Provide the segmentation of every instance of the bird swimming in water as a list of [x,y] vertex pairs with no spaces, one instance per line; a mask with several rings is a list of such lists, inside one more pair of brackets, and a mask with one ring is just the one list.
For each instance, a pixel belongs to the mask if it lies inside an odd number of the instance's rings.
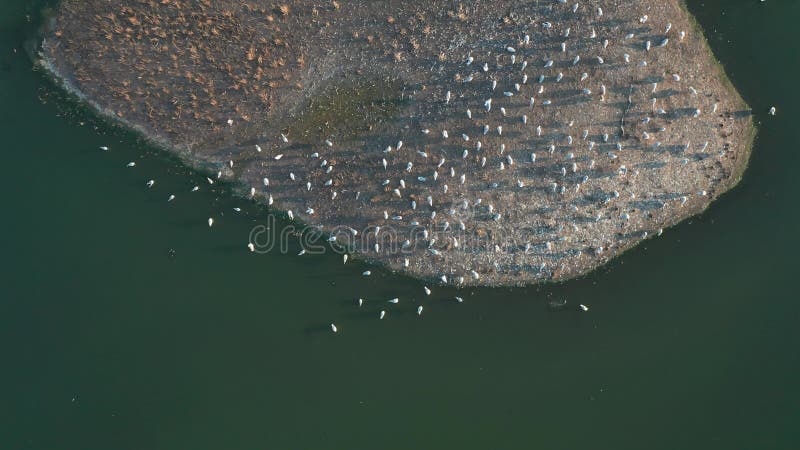
[[399,303],[399,298],[395,298],[388,300],[388,303],[396,304]]
[[175,195],[171,195],[169,196],[167,201],[170,202],[174,200],[175,199]]
[[330,327],[333,333],[337,333],[338,331],[338,330],[337,326],[333,323],[332,324],[331,322]]
[[208,218],[208,226],[210,227],[212,226],[214,222],[213,218]]
[[147,187],[150,188],[155,184],[155,181],[153,180],[149,180],[146,184]]
[[424,308],[423,307],[422,305],[421,305],[417,307],[417,312],[418,316],[421,316]]
[[129,162],[127,165],[127,167],[135,167],[136,163],[134,162]]
[[776,106],[775,108],[774,106],[769,109],[769,115],[774,116],[776,115]]
[[589,310],[589,307],[583,304],[580,304],[579,306],[581,310],[585,312]]
[[194,186],[191,190],[191,192],[195,192],[199,190],[199,186]]
[[253,243],[251,242],[247,244],[247,248],[248,248],[250,252],[254,252],[255,251],[255,247]]
[[362,273],[363,276],[369,276],[371,275],[371,271],[367,270]]
[[386,314],[386,312],[385,310],[381,310],[379,314],[379,319],[382,320],[383,320]]
[[360,297],[357,301],[358,306],[361,307],[363,304],[363,299],[361,298]]
[[100,149],[104,151],[108,151],[109,149],[109,147],[105,146],[101,146]]

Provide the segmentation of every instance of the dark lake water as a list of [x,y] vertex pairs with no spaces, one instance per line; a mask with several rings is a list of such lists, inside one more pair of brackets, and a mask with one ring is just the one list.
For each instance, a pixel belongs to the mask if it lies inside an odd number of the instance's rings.
[[[0,230],[0,449],[148,450],[321,449],[800,449],[800,297],[797,293],[800,207],[800,94],[796,85],[800,59],[800,2],[792,0],[693,0],[689,3],[736,86],[755,111],[759,132],[751,164],[742,183],[700,216],[669,230],[588,277],[563,284],[516,289],[435,289],[427,299],[419,282],[378,271],[365,278],[360,263],[342,264],[339,255],[297,256],[298,244],[292,240],[289,254],[252,255],[245,247],[251,227],[265,223],[266,212],[234,197],[124,132],[103,123],[68,100],[33,67],[23,45],[34,36],[42,0],[0,1],[0,149],[5,159]],[[382,322],[376,315],[393,296],[402,299]],[[555,313],[546,306],[553,299],[567,299],[571,308]],[[591,306],[586,314],[574,308],[579,302]],[[765,114],[772,104],[779,109],[775,118]],[[422,318],[414,313],[419,303],[426,304]],[[330,333],[329,323],[336,322],[339,334]],[[205,220],[216,216],[213,229]]]

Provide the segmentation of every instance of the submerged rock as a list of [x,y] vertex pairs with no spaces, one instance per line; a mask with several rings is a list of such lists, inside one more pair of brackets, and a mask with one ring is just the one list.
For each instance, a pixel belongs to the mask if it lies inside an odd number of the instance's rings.
[[747,164],[754,130],[749,111],[718,65],[698,28],[678,0],[394,1],[315,2],[299,0],[277,4],[261,0],[64,0],[42,48],[42,64],[96,109],[136,129],[198,169],[224,175],[249,196],[329,234],[358,257],[419,277],[457,284],[512,285],[574,277],[593,269],[635,244],[700,211],[739,180]]

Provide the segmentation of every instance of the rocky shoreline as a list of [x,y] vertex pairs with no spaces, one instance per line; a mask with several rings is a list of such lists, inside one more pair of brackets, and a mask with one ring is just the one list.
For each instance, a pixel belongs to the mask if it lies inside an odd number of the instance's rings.
[[349,2],[274,2],[235,0],[148,1],[64,0],[42,45],[40,64],[70,91],[100,113],[135,130],[196,169],[233,183],[241,194],[330,234],[356,257],[417,277],[464,285],[518,285],[577,277],[701,210],[739,181],[746,167],[755,133],[748,108],[725,76],[691,16],[679,1],[597,1]]

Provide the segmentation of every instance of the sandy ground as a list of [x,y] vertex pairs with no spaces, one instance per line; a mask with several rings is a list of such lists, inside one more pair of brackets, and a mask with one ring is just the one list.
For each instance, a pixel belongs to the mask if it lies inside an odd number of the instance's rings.
[[678,0],[512,1],[345,1],[335,2],[235,0],[64,0],[42,47],[42,62],[66,87],[103,113],[128,125],[198,169],[235,183],[241,193],[329,233],[355,256],[418,277],[459,284],[516,285],[576,277],[700,210],[738,182],[747,164],[754,132],[749,109],[728,81],[695,24]]

